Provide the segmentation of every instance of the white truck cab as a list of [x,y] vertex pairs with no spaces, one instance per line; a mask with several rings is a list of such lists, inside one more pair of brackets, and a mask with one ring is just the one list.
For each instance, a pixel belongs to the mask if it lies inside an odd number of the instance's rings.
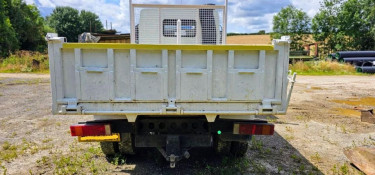
[[[154,8],[152,9],[141,9],[140,14],[139,23],[136,27],[136,43],[141,44],[177,44],[178,33],[181,39],[180,44],[222,44],[222,27],[219,20],[219,12],[215,9],[185,9],[163,8]],[[180,33],[177,32],[179,27],[180,29]]]

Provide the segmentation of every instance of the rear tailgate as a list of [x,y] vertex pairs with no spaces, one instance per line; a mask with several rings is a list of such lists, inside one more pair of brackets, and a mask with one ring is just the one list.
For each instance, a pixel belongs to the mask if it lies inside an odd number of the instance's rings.
[[287,105],[289,39],[274,40],[272,45],[154,45],[132,44],[114,44],[64,43],[62,37],[49,38],[49,50],[51,81],[53,100],[53,114],[119,115],[127,117],[129,121],[135,121],[136,116],[141,115],[205,115],[211,119],[220,115],[285,114]]

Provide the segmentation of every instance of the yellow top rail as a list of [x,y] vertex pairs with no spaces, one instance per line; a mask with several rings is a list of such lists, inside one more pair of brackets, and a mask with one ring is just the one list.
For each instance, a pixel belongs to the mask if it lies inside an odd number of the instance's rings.
[[93,49],[130,49],[153,50],[206,50],[274,50],[274,49],[273,45],[165,45],[161,44],[157,45],[153,44],[126,44],[122,43],[117,44],[113,43],[64,43],[62,48],[70,48]]

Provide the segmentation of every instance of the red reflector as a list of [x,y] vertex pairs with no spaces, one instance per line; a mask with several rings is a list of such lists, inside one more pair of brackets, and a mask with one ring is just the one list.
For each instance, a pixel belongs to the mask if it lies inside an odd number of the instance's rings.
[[71,125],[70,128],[71,132],[71,136],[96,136],[111,135],[111,129],[109,124],[78,124],[76,125]]
[[234,134],[251,135],[273,135],[274,133],[274,125],[272,124],[234,124]]

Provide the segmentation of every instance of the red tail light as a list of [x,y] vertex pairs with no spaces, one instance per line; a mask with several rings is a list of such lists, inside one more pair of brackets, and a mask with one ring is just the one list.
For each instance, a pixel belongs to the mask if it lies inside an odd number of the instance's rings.
[[71,136],[98,136],[111,135],[111,128],[109,124],[78,124],[76,125],[71,125],[70,128],[71,132]]
[[252,124],[246,123],[238,123],[234,124],[233,134],[250,135],[273,135],[274,133],[274,126],[273,124],[263,123],[256,123],[258,124],[250,123]]

